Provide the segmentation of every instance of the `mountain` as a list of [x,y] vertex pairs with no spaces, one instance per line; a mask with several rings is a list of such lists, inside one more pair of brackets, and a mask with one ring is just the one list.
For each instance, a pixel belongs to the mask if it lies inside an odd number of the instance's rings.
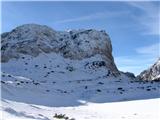
[[112,73],[119,74],[119,72],[114,62],[114,60],[112,54],[112,47],[111,42],[109,37],[105,31],[99,31],[91,29],[87,30],[78,30],[66,32],[60,32],[53,30],[49,27],[35,24],[27,24],[18,27],[12,30],[11,32],[2,34],[2,48],[1,46],[2,54],[2,62],[7,62],[11,59],[14,58],[19,59],[21,55],[29,55],[35,57],[39,55],[41,53],[57,53],[61,54],[64,58],[68,58],[71,60],[81,60],[83,59],[92,57],[99,54],[102,58],[106,67],[110,69]]
[[[112,45],[108,34],[104,31],[91,29],[87,30],[83,29],[79,30],[61,31],[56,31],[47,26],[34,24],[25,24],[14,29],[10,32],[3,33],[1,36],[1,89],[2,94],[0,102],[2,103],[0,110],[3,113],[2,120],[12,120],[17,119],[21,120],[25,119],[30,120],[56,120],[56,117],[69,117],[69,120],[75,120],[72,117],[78,120],[91,120],[95,119],[98,120],[111,118],[115,118],[114,116],[121,118],[125,115],[119,114],[121,108],[128,105],[134,109],[134,113],[131,111],[124,117],[128,119],[131,116],[139,116],[143,117],[153,115],[149,112],[153,110],[151,109],[147,114],[142,111],[135,115],[134,115],[137,111],[134,104],[126,102],[125,104],[118,103],[109,103],[112,102],[156,98],[160,96],[159,89],[159,82],[155,81],[151,82],[145,81],[140,81],[135,78],[134,74],[127,72],[125,73],[118,70],[114,62],[114,59],[112,55]],[[131,109],[129,106],[125,112]],[[117,104],[119,107],[118,112],[117,110]]]
[[153,80],[160,80],[160,57],[151,67],[146,70],[142,71],[137,77],[138,79],[145,80],[150,80],[148,81]]

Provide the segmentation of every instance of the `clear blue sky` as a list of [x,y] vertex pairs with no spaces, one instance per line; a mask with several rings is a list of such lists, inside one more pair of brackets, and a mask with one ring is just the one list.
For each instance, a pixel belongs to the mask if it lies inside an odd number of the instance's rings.
[[92,28],[100,30],[101,29],[106,30],[110,37],[112,41],[113,51],[114,58],[117,65],[120,70],[133,72],[137,74],[141,71],[147,68],[156,61],[159,55],[159,51],[160,43],[159,45],[160,29],[159,19],[160,15],[160,2],[2,2],[2,32],[6,32],[11,30],[17,26],[28,23],[44,24],[49,26],[56,30],[78,29],[85,28],[85,29]]

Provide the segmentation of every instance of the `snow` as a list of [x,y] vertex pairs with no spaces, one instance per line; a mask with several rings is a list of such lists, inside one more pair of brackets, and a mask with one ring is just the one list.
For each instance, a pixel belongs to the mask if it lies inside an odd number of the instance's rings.
[[[103,120],[118,119],[116,120],[125,119],[141,119],[156,120],[160,119],[160,114],[158,113],[160,110],[160,99],[148,99],[150,100],[146,100],[128,101],[124,102],[104,103],[98,103],[100,104],[94,103],[88,103],[82,106],[70,107],[49,107],[31,104],[26,104],[17,102],[9,101],[2,101],[2,104],[7,108],[2,108],[3,112],[2,115],[3,119],[1,120],[36,120],[55,120],[57,119],[53,119],[53,117],[55,113],[64,114],[72,118],[76,118],[76,120]],[[17,110],[14,109],[16,108]]]
[[[12,77],[5,77],[6,80],[13,79],[16,77],[16,79],[23,79],[25,78],[21,78],[20,75],[23,77],[27,77],[24,79],[31,79],[36,80],[40,78],[43,79],[47,79],[49,82],[49,80],[54,78],[59,79],[55,81],[61,81],[61,79],[65,80],[66,78],[70,78],[71,81],[75,79],[76,76],[78,80],[79,79],[85,79],[87,75],[88,76],[91,76],[87,78],[90,79],[97,76],[98,77],[101,73],[101,75],[106,74],[104,73],[108,71],[102,67],[100,71],[96,71],[88,68],[84,68],[84,65],[88,62],[92,63],[94,61],[102,61],[102,59],[100,55],[97,55],[88,59],[85,59],[81,61],[77,60],[64,59],[62,56],[54,53],[50,53],[52,54],[42,54],[37,57],[25,56],[25,59],[16,60],[16,59],[11,61],[7,63],[3,63],[2,66],[2,70],[6,73],[15,75]],[[71,72],[70,72],[67,70],[66,69],[67,66],[71,66],[74,67],[75,71]],[[50,71],[54,71],[54,73],[52,73],[45,78],[44,76],[49,72],[52,72]],[[80,74],[83,76],[78,76],[78,74]],[[63,74],[63,72],[67,73],[68,74]],[[35,65],[38,65],[38,67],[35,67]],[[94,76],[91,74],[94,73]],[[58,77],[55,76],[59,75],[58,76]],[[43,58],[43,62],[42,60]],[[45,67],[47,68],[44,68]]]
[[[160,94],[159,90],[160,86],[159,82],[145,82],[134,79],[128,77],[123,74],[117,77],[112,74],[106,66],[101,66],[93,65],[93,62],[98,61],[103,61],[102,56],[100,55],[96,55],[92,57],[81,60],[73,60],[65,58],[60,54],[52,53],[48,54],[44,53],[36,57],[34,57],[27,55],[21,55],[21,59],[13,59],[6,63],[1,63],[2,71],[2,76],[1,85],[2,95],[1,104],[2,120],[57,120],[52,117],[56,114],[65,114],[70,118],[74,118],[77,120],[92,120],[121,119],[154,119],[159,118],[159,108]],[[68,66],[72,68],[71,70],[67,68]]]

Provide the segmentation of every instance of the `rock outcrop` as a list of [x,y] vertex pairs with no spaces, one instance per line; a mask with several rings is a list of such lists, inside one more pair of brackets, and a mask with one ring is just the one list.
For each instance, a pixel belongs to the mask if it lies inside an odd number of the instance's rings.
[[160,58],[159,58],[156,63],[152,65],[149,69],[145,70],[138,75],[137,78],[143,80],[149,80],[147,81],[154,80],[160,80]]
[[135,73],[128,72],[121,72],[130,78],[135,79],[136,78],[134,74]]
[[112,54],[112,47],[110,39],[106,32],[102,30],[103,31],[98,31],[93,29],[85,30],[75,30],[60,32],[62,31],[56,31],[46,26],[39,25],[35,24],[25,24],[14,29],[10,32],[4,33],[1,36],[2,40],[1,41],[2,44],[1,49],[2,52],[1,57],[1,62],[7,62],[11,59],[14,58],[19,59],[22,53],[23,54],[30,55],[35,57],[39,55],[41,53],[49,53],[53,52],[62,54],[64,58],[67,58],[75,60],[82,60],[82,59],[91,57],[97,54],[103,55],[102,56],[105,62],[107,68],[109,68],[113,73],[118,74],[119,74],[119,72],[114,62],[114,60]]

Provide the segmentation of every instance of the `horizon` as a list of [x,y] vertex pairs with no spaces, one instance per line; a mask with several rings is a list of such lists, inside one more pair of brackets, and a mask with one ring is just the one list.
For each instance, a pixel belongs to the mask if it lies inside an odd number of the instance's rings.
[[159,46],[160,48],[159,38],[160,34],[159,29],[159,20],[160,6],[160,2],[61,2],[33,2],[2,2],[2,32],[8,32],[20,25],[31,23],[34,23],[42,25],[47,25],[53,29],[63,31],[69,29],[92,29],[105,30],[109,35],[111,39],[113,51],[112,51],[114,58],[116,64],[119,70],[126,72],[132,72],[136,75],[148,68],[158,60],[159,56]]

